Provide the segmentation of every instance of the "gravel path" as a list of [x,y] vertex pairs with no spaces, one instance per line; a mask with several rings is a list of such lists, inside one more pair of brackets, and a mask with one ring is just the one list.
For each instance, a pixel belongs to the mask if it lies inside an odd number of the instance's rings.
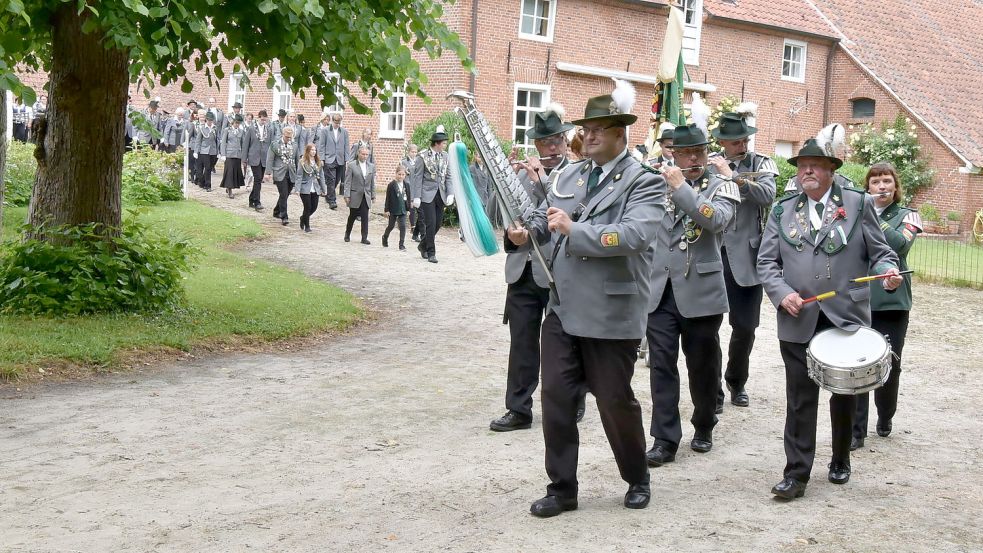
[[[983,519],[979,369],[983,361],[983,293],[932,286],[917,287],[895,432],[888,440],[872,436],[853,459],[853,480],[842,488],[825,482],[830,433],[824,400],[821,404],[818,455],[812,482],[804,499],[781,505],[768,492],[783,470],[784,384],[772,308],[767,304],[752,362],[751,408],[727,407],[716,430],[714,452],[701,456],[682,448],[675,464],[653,470],[653,501],[646,511],[629,511],[620,506],[624,491],[592,401],[581,427],[580,510],[546,521],[529,516],[528,505],[544,493],[543,444],[538,416],[531,431],[496,434],[487,430],[488,421],[502,413],[508,329],[500,324],[504,297],[503,256],[474,259],[450,229],[438,238],[438,265],[427,264],[415,253],[381,248],[382,218],[371,220],[371,246],[341,241],[345,210],[317,212],[312,236],[272,221],[273,186],[266,186],[264,214],[245,209],[246,198],[194,192],[201,200],[263,221],[270,238],[245,246],[250,254],[288,265],[352,291],[380,315],[372,322],[313,347],[170,362],[136,373],[0,393],[0,552],[459,551],[981,551],[983,540],[976,524]],[[646,416],[651,412],[647,371],[640,367],[634,382]],[[299,218],[299,200],[293,196],[290,207],[294,222]]]

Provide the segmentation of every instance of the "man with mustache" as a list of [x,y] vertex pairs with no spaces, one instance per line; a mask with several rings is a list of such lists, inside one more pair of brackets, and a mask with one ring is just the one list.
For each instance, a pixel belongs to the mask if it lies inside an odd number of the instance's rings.
[[[783,198],[773,208],[764,233],[757,263],[757,269],[765,291],[778,311],[778,337],[785,367],[787,403],[784,442],[787,461],[783,479],[770,490],[780,499],[791,500],[803,496],[810,477],[815,454],[819,388],[808,375],[806,360],[808,343],[820,331],[835,327],[849,332],[871,325],[869,284],[854,284],[851,279],[869,274],[891,275],[880,281],[885,290],[894,290],[904,282],[898,271],[899,258],[886,242],[871,198],[861,190],[841,187],[834,183],[834,171],[842,165],[842,161],[810,139],[790,162],[796,168],[802,193]],[[851,476],[850,451],[853,418],[857,403],[856,396],[833,393],[830,399],[830,414],[832,430],[832,457],[827,478],[833,484],[845,484]],[[821,302],[805,303],[804,298],[827,292],[836,291],[836,295]]]

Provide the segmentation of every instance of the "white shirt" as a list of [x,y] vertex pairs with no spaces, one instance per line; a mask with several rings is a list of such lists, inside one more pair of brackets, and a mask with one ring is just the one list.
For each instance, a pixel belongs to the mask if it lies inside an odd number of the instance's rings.
[[[602,171],[599,179],[598,183],[602,182],[613,170],[617,164],[627,153],[627,147],[622,152],[615,156],[612,160],[605,164],[601,166]],[[596,165],[590,170],[592,171]]]
[[333,137],[335,141],[336,142],[337,142],[339,134],[339,128],[337,127],[332,127],[333,133]]
[[823,205],[825,215],[825,208],[832,190],[832,185],[818,202],[808,198],[808,207],[810,219],[814,229],[818,230],[822,227],[823,217],[821,217],[816,210],[815,206],[819,204]]
[[890,206],[879,207],[875,205],[875,210],[878,216],[879,218],[885,210]]
[[358,165],[361,171],[363,178],[366,176],[367,167],[365,162],[358,161]]

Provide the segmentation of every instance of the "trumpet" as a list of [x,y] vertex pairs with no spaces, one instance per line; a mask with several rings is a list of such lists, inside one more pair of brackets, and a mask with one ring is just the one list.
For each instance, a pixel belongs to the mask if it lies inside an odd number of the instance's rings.
[[[564,156],[560,154],[554,154],[547,156],[539,157],[540,162],[557,160],[561,160]],[[517,160],[509,163],[513,166],[520,166],[524,164],[527,160]]]

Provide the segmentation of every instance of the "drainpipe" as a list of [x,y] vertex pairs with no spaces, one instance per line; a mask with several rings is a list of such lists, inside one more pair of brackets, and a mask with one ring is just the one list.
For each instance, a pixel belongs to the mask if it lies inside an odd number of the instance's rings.
[[[471,43],[470,47],[472,60],[473,60],[477,66],[477,40],[478,8],[479,0],[472,0],[471,29]],[[475,93],[476,76],[474,71],[470,72],[469,85],[469,92],[473,94]]]
[[827,57],[826,63],[825,84],[825,90],[823,110],[823,128],[829,124],[829,116],[831,99],[832,75],[832,66],[833,60],[836,50],[839,46],[839,41],[837,38],[830,47]]

